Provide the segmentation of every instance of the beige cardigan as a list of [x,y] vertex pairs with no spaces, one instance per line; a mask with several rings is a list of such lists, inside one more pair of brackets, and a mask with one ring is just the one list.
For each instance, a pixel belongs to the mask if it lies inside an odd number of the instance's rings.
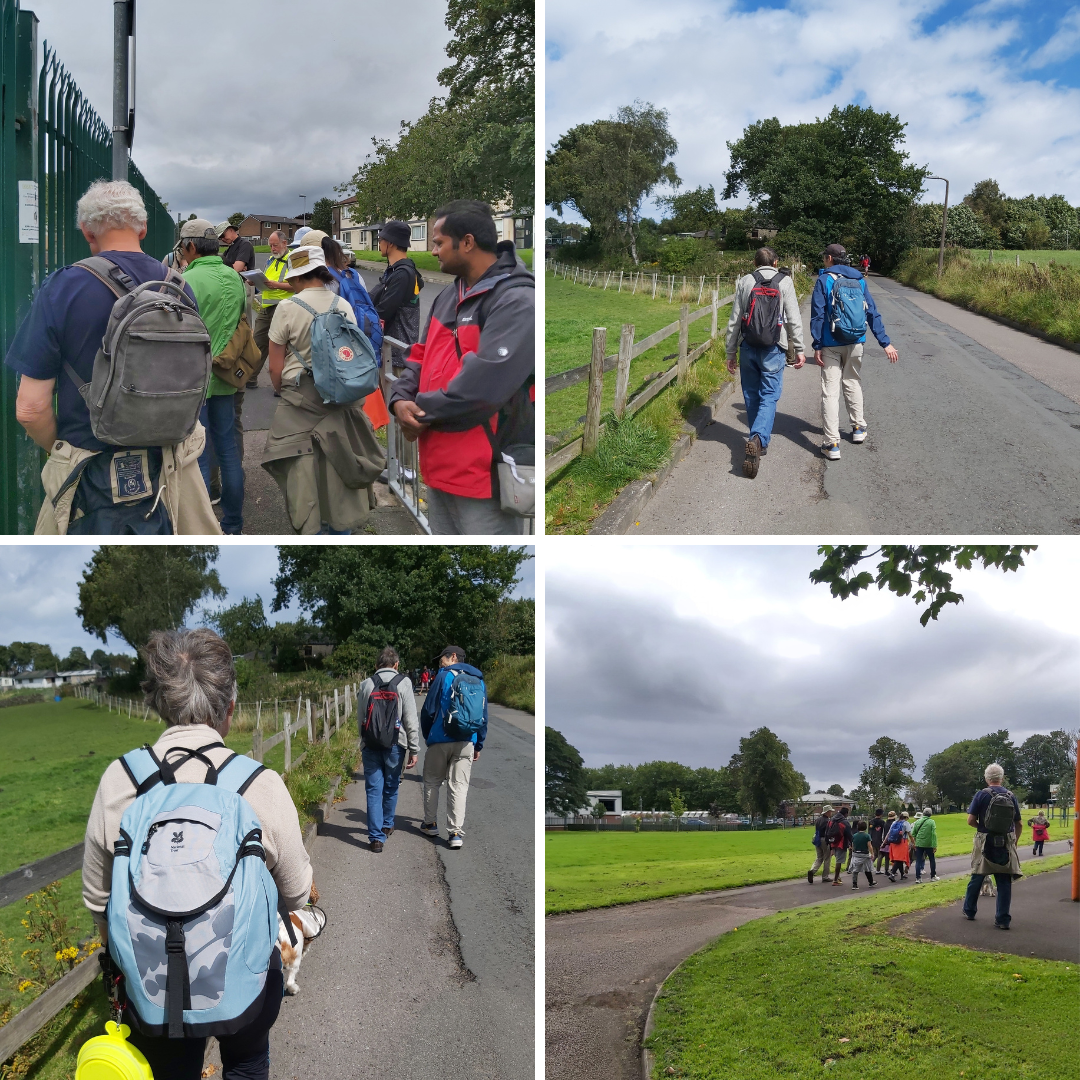
[[[312,880],[312,869],[303,841],[297,812],[281,776],[267,768],[256,777],[244,795],[260,820],[267,865],[277,885],[280,896],[290,910],[301,908],[308,901]],[[110,764],[101,778],[91,810],[86,832],[82,877],[84,902],[100,928],[105,924],[105,909],[110,894],[114,843],[118,837],[122,814],[135,799],[135,789],[121,762],[117,760]],[[169,748],[181,747],[195,749],[213,743],[220,744],[206,753],[216,766],[222,764],[230,755],[219,734],[207,725],[170,726],[152,747],[159,760]],[[177,771],[178,782],[200,783],[205,776],[206,766],[196,757],[181,764]]]

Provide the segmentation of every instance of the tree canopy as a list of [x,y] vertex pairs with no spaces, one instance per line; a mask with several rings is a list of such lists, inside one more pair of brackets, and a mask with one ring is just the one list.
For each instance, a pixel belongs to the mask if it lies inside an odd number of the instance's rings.
[[144,645],[154,630],[179,629],[199,602],[206,596],[223,597],[226,591],[212,565],[219,558],[216,546],[168,545],[162,546],[103,545],[95,551],[83,574],[76,613],[81,618],[84,629],[106,643],[110,630],[137,650]]
[[229,645],[234,655],[264,649],[268,643],[271,629],[266,618],[261,595],[251,599],[245,597],[238,603],[208,615],[206,621]]
[[[1034,545],[884,545],[868,554],[866,545],[820,545],[817,554],[824,556],[822,564],[808,575],[813,583],[829,584],[832,595],[843,600],[877,583],[878,589],[887,588],[899,596],[911,595],[917,606],[929,601],[929,606],[921,613],[920,622],[924,626],[932,619],[936,620],[946,604],[960,604],[964,596],[952,590],[953,575],[951,569],[969,569],[978,561],[987,569],[993,567],[1012,572],[1024,565],[1023,555],[1037,549]],[[860,563],[879,556],[877,572],[857,571]],[[912,595],[913,584],[919,586]]]
[[545,808],[550,813],[562,816],[572,815],[585,807],[587,798],[586,793],[589,787],[581,756],[559,731],[547,726],[545,730]]
[[313,230],[321,230],[329,235],[333,235],[333,200],[328,197],[321,197],[313,205],[310,225]]
[[860,772],[860,784],[868,791],[875,806],[886,806],[894,799],[901,788],[911,783],[914,766],[914,760],[910,750],[906,745],[883,735],[868,748],[869,761]]
[[546,199],[558,214],[568,205],[589,221],[591,229],[605,247],[629,253],[634,262],[638,262],[637,241],[641,204],[658,186],[680,184],[680,180],[670,159],[679,146],[668,128],[667,111],[639,101],[619,109],[614,117],[576,126],[560,137],[546,156]]
[[782,802],[798,798],[803,792],[804,777],[791,765],[789,746],[766,727],[761,727],[740,740],[739,751],[729,766],[735,775],[743,808],[764,818],[774,813]]

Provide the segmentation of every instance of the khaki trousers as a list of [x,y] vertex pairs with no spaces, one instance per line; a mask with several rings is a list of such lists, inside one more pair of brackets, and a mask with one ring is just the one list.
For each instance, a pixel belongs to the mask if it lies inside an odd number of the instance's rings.
[[445,780],[447,784],[447,831],[464,836],[463,826],[473,758],[474,744],[470,742],[432,743],[427,746],[423,765],[423,787],[424,821],[429,823],[437,821],[440,788]]
[[825,442],[839,442],[839,399],[841,387],[852,427],[864,425],[863,398],[861,379],[861,362],[863,354],[863,343],[850,345],[826,347],[821,350],[824,363],[821,374],[823,438]]

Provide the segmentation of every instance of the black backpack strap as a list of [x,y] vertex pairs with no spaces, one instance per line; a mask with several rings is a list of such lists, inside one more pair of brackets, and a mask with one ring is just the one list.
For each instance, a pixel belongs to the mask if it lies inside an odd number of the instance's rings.
[[[206,755],[204,751],[223,744],[216,743],[192,750],[180,747],[170,748],[162,757],[160,764],[160,769],[162,781],[167,784],[176,784],[175,770],[187,761],[194,757],[199,759],[207,765],[207,772],[203,782],[212,786],[217,784],[218,768]],[[182,759],[174,763],[170,763],[167,758],[174,750],[183,755]]]
[[283,922],[287,932],[291,946],[295,948],[297,944],[297,939],[293,925],[291,921],[291,912],[285,905],[279,894],[278,905],[278,913]]
[[398,686],[406,677],[404,673],[398,673],[391,679],[383,684],[385,686],[392,689],[396,689]]

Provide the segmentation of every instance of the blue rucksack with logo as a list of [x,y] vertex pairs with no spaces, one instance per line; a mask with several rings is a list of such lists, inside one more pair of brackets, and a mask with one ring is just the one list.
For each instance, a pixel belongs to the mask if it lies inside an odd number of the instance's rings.
[[380,318],[373,302],[357,271],[350,268],[344,271],[330,270],[338,284],[340,297],[350,304],[360,328],[371,341],[377,358],[379,358],[383,337]]
[[862,342],[865,338],[867,303],[865,297],[865,279],[853,278],[835,274],[826,274],[826,287],[831,280],[831,290],[827,288],[827,311],[831,335],[836,341],[847,344]]
[[293,302],[314,316],[311,326],[311,364],[307,369],[312,373],[316,387],[325,404],[347,404],[366,397],[377,389],[379,381],[377,356],[371,340],[355,323],[349,322],[339,307],[341,300],[335,295],[330,310],[319,313],[298,297],[294,296],[280,303]]
[[[123,973],[126,1007],[134,1026],[147,1035],[175,1038],[234,1034],[261,1009],[268,968],[278,937],[279,892],[266,865],[260,820],[242,794],[264,767],[252,759],[234,754],[218,767],[204,753],[222,744],[212,743],[195,750],[174,747],[159,759],[148,745],[120,758],[138,794],[123,814],[115,846],[108,914],[108,954]],[[176,782],[175,768],[194,757],[208,765],[202,784]],[[173,752],[184,756],[170,762]]]
[[453,741],[470,741],[483,729],[487,699],[484,679],[468,672],[451,668],[455,672],[445,692],[444,700],[446,709],[443,719],[443,726],[446,733]]

